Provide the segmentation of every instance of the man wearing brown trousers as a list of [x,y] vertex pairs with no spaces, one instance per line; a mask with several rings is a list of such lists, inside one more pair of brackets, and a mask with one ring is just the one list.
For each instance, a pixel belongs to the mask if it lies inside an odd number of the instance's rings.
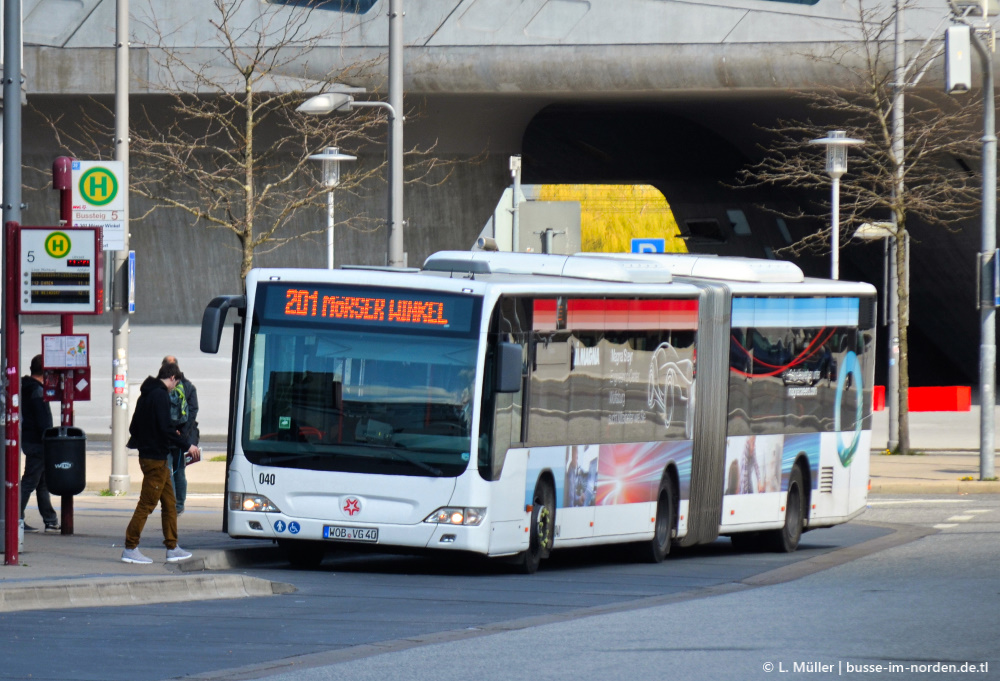
[[138,450],[140,467],[143,473],[143,481],[139,501],[126,531],[125,547],[121,559],[125,563],[148,564],[154,562],[139,551],[140,537],[147,518],[159,502],[161,509],[161,518],[167,562],[179,562],[190,558],[191,554],[177,545],[177,518],[175,497],[167,458],[170,445],[195,454],[197,448],[171,427],[169,394],[181,380],[182,373],[176,363],[164,363],[155,378],[149,375],[142,385],[134,416],[130,425],[130,437],[127,447]]

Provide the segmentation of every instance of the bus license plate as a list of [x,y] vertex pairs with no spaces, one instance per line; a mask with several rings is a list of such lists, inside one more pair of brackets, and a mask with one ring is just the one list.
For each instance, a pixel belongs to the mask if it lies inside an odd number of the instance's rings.
[[324,538],[333,540],[357,542],[378,543],[378,528],[363,528],[340,526],[324,526]]

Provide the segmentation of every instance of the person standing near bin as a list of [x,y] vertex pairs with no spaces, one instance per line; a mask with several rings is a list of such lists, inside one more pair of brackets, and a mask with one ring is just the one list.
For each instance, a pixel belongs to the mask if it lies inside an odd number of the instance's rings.
[[[45,467],[43,437],[45,430],[53,427],[53,419],[50,406],[44,401],[43,368],[43,355],[37,355],[30,361],[30,375],[22,377],[21,386],[21,446],[26,458],[24,471],[20,484],[20,518],[24,521],[24,513],[32,492],[36,494],[39,511],[43,519],[45,531],[59,531],[58,515],[52,505],[44,473]],[[25,531],[33,532],[37,529],[25,524]]]
[[170,394],[181,381],[181,371],[175,363],[168,363],[161,366],[156,378],[149,376],[142,384],[134,415],[129,428],[131,436],[126,446],[138,450],[140,467],[143,473],[142,487],[136,509],[126,529],[125,546],[121,559],[125,563],[149,564],[153,561],[141,553],[139,547],[142,530],[149,515],[159,502],[161,509],[161,521],[167,562],[179,562],[190,558],[191,554],[177,545],[177,518],[171,470],[167,460],[169,447],[174,446],[194,454],[198,448],[186,440],[170,423]]
[[[174,390],[170,392],[171,410],[171,424],[192,445],[199,445],[199,432],[196,419],[199,410],[196,386],[181,373],[180,382]],[[185,465],[185,452],[171,444],[169,451],[168,460],[172,470],[172,480],[175,494],[177,515],[181,515],[184,511],[187,489]],[[176,357],[168,354],[162,361],[162,365],[178,364]]]

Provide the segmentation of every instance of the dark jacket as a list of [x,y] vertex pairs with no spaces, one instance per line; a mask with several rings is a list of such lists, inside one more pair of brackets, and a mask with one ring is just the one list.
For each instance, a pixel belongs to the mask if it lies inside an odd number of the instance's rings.
[[30,445],[41,445],[43,432],[49,428],[53,427],[53,419],[50,405],[44,401],[44,390],[42,384],[32,376],[23,376],[21,383],[21,411],[22,443]]
[[149,376],[141,385],[140,394],[129,429],[131,436],[126,447],[138,450],[140,458],[166,460],[169,446],[173,446],[185,450],[189,449],[191,443],[170,426],[170,408],[169,391],[162,380]]

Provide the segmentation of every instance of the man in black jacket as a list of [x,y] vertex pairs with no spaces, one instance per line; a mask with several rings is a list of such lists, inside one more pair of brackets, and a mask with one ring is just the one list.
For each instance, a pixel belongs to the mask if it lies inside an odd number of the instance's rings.
[[177,545],[177,518],[174,491],[171,479],[171,470],[167,461],[168,451],[171,444],[194,455],[198,448],[189,442],[176,430],[171,427],[169,394],[181,380],[181,371],[175,363],[162,364],[156,378],[147,377],[140,389],[140,395],[130,427],[130,437],[127,446],[138,450],[140,467],[144,477],[137,507],[126,530],[125,547],[121,560],[126,563],[149,564],[153,561],[141,553],[138,548],[142,530],[149,515],[159,502],[161,508],[161,521],[167,562],[179,562],[192,556]]
[[[21,446],[26,458],[24,471],[20,484],[20,516],[23,521],[25,509],[33,491],[36,495],[39,511],[42,517],[46,531],[60,531],[58,516],[52,505],[44,474],[44,452],[42,438],[44,431],[54,425],[50,406],[44,400],[43,375],[43,359],[41,354],[32,358],[30,365],[30,376],[21,377]],[[24,528],[27,532],[36,530],[25,523]]]

